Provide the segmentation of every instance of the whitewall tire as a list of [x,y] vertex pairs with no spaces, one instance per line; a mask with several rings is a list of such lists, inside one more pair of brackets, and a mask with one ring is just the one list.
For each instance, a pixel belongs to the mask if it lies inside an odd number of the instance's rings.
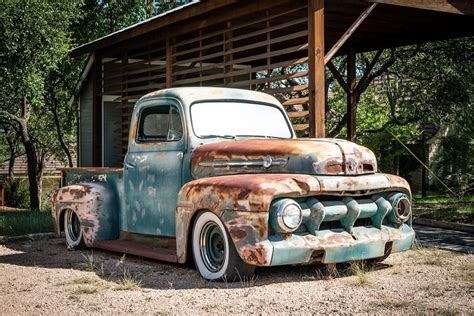
[[67,248],[71,250],[80,249],[85,249],[85,244],[82,229],[79,218],[76,213],[72,210],[69,209],[65,211],[64,218],[64,229],[66,238]]
[[202,277],[209,280],[223,280],[231,282],[253,275],[255,267],[247,264],[242,261],[237,252],[234,245],[227,232],[225,227],[219,218],[213,213],[209,211],[203,211],[198,214],[193,226],[192,235],[192,248],[195,265]]

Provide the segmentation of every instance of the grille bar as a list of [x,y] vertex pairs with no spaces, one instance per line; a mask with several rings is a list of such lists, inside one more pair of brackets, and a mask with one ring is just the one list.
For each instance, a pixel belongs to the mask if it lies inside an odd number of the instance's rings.
[[381,229],[383,220],[392,209],[391,203],[386,199],[379,195],[374,195],[369,198],[360,199],[356,199],[349,197],[345,197],[341,200],[333,201],[321,201],[313,197],[309,198],[301,205],[303,210],[303,222],[311,234],[317,235],[322,222],[339,221],[341,225],[347,232],[351,233],[357,219],[370,218],[373,226],[377,228]]

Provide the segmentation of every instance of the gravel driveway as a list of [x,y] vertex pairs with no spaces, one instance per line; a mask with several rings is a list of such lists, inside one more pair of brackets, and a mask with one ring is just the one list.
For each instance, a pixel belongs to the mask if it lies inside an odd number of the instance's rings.
[[374,266],[357,264],[332,266],[277,267],[257,270],[256,278],[223,283],[209,282],[201,279],[193,267],[123,256],[103,251],[66,251],[63,239],[46,240],[10,243],[0,246],[0,298],[1,314],[32,313],[36,314],[85,313],[155,313],[159,314],[192,313],[333,313],[375,312],[379,313],[438,312],[445,314],[474,312],[474,256],[433,249],[420,249],[390,256],[387,260]]

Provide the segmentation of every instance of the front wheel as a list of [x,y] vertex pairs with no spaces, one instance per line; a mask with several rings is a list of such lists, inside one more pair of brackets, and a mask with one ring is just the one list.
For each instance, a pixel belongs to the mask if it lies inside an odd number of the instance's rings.
[[85,249],[85,244],[79,218],[76,213],[72,210],[69,209],[65,211],[64,220],[64,227],[67,245],[67,248],[71,250],[80,249]]
[[212,212],[207,211],[199,213],[193,226],[192,239],[192,245],[194,260],[196,266],[202,277],[209,280],[226,280],[231,282],[239,279],[241,280],[249,277],[254,274],[255,266],[244,263],[239,256],[224,226],[218,217]]

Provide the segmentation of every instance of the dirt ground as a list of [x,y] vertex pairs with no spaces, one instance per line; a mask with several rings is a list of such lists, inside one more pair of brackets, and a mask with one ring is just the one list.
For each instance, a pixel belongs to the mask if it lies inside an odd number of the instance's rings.
[[360,312],[395,313],[417,312],[449,314],[466,313],[471,315],[474,311],[474,255],[464,255],[452,252],[430,249],[419,249],[391,256],[382,263],[374,266],[358,264],[331,266],[282,267],[258,269],[254,278],[234,282],[208,282],[200,278],[193,267],[123,256],[105,251],[67,251],[62,239],[10,243],[0,246],[0,314],[11,314],[26,313],[33,314],[90,313],[153,313],[157,314],[224,313],[356,313]]

